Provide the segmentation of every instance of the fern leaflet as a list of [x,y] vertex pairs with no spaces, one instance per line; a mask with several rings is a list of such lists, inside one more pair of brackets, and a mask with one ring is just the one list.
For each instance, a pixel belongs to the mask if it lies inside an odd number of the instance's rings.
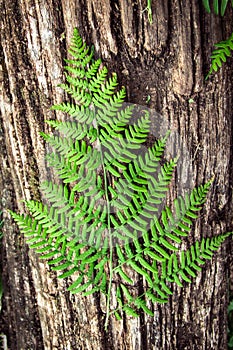
[[229,57],[230,57],[233,50],[233,32],[230,37],[227,40],[219,42],[219,43],[213,45],[217,48],[212,52],[212,55],[210,56],[212,60],[210,69],[206,77],[206,80],[213,72],[213,71],[217,72],[220,67],[221,69],[223,61],[224,62],[226,62],[228,56]]
[[[230,1],[233,8],[233,1],[225,0],[221,0],[220,3],[220,7],[219,4],[219,0],[213,0],[213,9],[215,14],[217,15],[221,14],[221,16],[224,16],[228,4]],[[205,8],[205,10],[209,13],[211,13],[210,1],[208,0],[203,0],[203,4]]]

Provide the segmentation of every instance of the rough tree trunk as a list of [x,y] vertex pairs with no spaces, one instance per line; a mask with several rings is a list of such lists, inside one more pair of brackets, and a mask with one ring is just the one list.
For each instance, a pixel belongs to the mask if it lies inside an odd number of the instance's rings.
[[204,78],[209,66],[209,57],[213,44],[229,35],[232,12],[222,20],[217,16],[205,14],[200,0],[152,1],[153,23],[149,24],[145,10],[147,0],[1,0],[1,72],[0,167],[0,204],[4,211],[4,236],[1,248],[1,261],[4,292],[0,331],[7,336],[9,350],[44,349],[120,349],[135,350],[165,349],[227,349],[227,300],[229,285],[230,261],[230,241],[223,245],[217,255],[192,285],[176,290],[166,306],[155,305],[155,318],[142,316],[138,319],[128,319],[123,322],[111,320],[108,332],[103,331],[104,318],[98,298],[73,296],[66,291],[67,281],[58,281],[55,274],[48,270],[46,263],[39,262],[34,253],[29,252],[22,236],[8,214],[6,209],[24,210],[21,199],[27,198],[40,199],[38,184],[46,175],[44,160],[44,145],[38,131],[45,129],[44,120],[54,116],[49,107],[64,97],[57,85],[64,80],[63,61],[74,27],[78,27],[88,43],[94,44],[97,56],[102,57],[109,69],[118,73],[120,84],[127,86],[128,100],[144,106],[150,97],[149,106],[161,114],[171,129],[175,128],[186,145],[191,162],[187,172],[183,166],[179,188],[202,183],[215,175],[215,179],[205,210],[190,239],[224,232],[232,227],[232,200],[233,88],[233,66],[226,64],[220,72],[205,83]]

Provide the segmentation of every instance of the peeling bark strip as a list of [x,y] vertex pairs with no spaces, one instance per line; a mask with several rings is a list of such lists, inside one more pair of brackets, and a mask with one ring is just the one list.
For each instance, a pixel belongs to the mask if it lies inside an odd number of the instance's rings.
[[4,237],[1,249],[1,261],[4,288],[3,309],[1,316],[0,332],[6,334],[9,350],[42,349],[106,349],[133,350],[226,349],[227,339],[226,313],[230,265],[230,246],[225,245],[194,283],[182,289],[176,289],[169,304],[164,306],[155,305],[155,319],[142,315],[139,319],[111,320],[109,332],[105,333],[103,329],[104,316],[101,301],[98,296],[85,298],[70,295],[66,290],[66,281],[57,281],[55,273],[51,273],[45,263],[38,262],[37,257],[27,250],[23,239],[5,209],[23,210],[22,198],[40,198],[38,184],[46,176],[44,160],[44,146],[38,132],[46,127],[43,120],[56,117],[48,108],[54,103],[60,102],[64,97],[57,85],[64,80],[63,61],[74,27],[77,26],[87,42],[95,45],[97,55],[103,57],[110,70],[118,73],[120,83],[127,87],[129,101],[144,105],[150,95],[150,107],[162,114],[171,127],[176,129],[186,144],[192,158],[191,173],[183,172],[184,177],[192,177],[194,184],[206,181],[215,173],[215,181],[203,216],[197,224],[190,241],[204,235],[213,235],[232,228],[232,149],[233,131],[232,112],[233,90],[232,86],[233,70],[232,65],[224,68],[205,84],[204,77],[208,70],[209,58],[213,43],[228,36],[230,32],[230,14],[221,24],[218,17],[205,14],[200,2],[180,0],[175,2],[166,1],[152,2],[153,24],[149,25],[145,10],[146,0],[127,1],[89,0],[0,0],[1,12],[1,62],[0,177],[1,206],[4,210]]

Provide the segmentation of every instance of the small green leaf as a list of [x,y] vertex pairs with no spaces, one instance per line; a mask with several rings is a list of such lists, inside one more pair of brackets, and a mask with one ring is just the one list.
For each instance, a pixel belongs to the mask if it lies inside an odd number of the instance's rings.
[[153,259],[154,259],[161,262],[164,261],[164,257],[162,255],[162,257],[153,252],[154,251],[149,250],[145,250],[144,254],[145,253],[146,254]]
[[[41,259],[49,259],[53,257],[58,253],[60,253],[56,250],[51,252],[50,252],[46,254],[41,255],[40,258]],[[46,248],[45,246],[46,252],[48,250],[47,246]],[[37,251],[38,253],[38,250]]]
[[91,284],[91,282],[88,282],[84,284],[77,288],[71,289],[69,289],[72,294],[80,293],[86,290]]
[[162,299],[166,299],[167,297],[167,295],[160,289],[158,285],[155,284],[153,287],[153,288]]
[[179,287],[183,287],[183,285],[180,281],[177,275],[175,274],[171,275],[173,276],[175,282]]
[[148,292],[147,290],[146,295],[150,301],[151,300],[153,303],[167,303],[168,301],[168,299],[162,299],[157,297],[152,293],[149,291]]
[[124,281],[130,284],[133,284],[133,280],[130,278],[129,277],[121,268],[117,268],[116,271],[121,277]]
[[147,270],[151,271],[153,273],[157,273],[157,271],[153,269],[153,267],[144,259],[139,255],[140,256],[135,257],[135,260],[139,261],[142,266],[143,267]]
[[126,306],[123,307],[123,309],[126,313],[128,316],[137,317],[139,317],[139,314],[136,313],[134,309],[126,305]]
[[66,278],[72,275],[77,271],[78,271],[78,268],[77,267],[73,267],[73,268],[67,271],[60,275],[58,275],[58,278],[62,278],[60,279]]
[[215,14],[218,15],[219,13],[219,5],[218,1],[220,0],[213,0],[213,5]]
[[144,312],[151,316],[154,316],[154,314],[147,306],[145,301],[139,297],[137,298],[136,298],[134,302],[135,302],[135,304],[138,308],[142,308]]
[[122,284],[121,283],[121,288],[125,296],[129,302],[132,302],[133,300],[133,298],[127,288]]
[[[122,318],[118,312],[116,311],[115,310],[114,314],[116,318],[118,321],[122,319]],[[137,315],[136,312],[135,314]],[[136,315],[135,317],[137,317]]]
[[191,283],[192,282],[190,278],[187,277],[183,270],[180,270],[179,273],[183,280],[189,283]]
[[[67,269],[68,267],[72,265],[72,263],[68,262],[61,264],[60,265],[51,267],[52,270],[54,271],[58,271]],[[76,269],[75,270],[76,272]]]
[[209,5],[209,0],[203,0],[203,4],[205,8],[208,13],[211,13],[210,4]]
[[178,251],[179,249],[167,241],[165,238],[161,237],[160,236],[159,242],[166,248],[173,251]]
[[171,290],[166,284],[164,280],[163,280],[160,282],[161,286],[165,292],[169,295],[172,295],[173,293]]
[[[169,254],[162,248],[157,244],[155,243],[151,243],[151,245],[156,251],[162,255],[162,257],[167,258],[165,259],[169,259]],[[163,258],[162,262],[164,260]],[[149,255],[148,252],[147,254]]]

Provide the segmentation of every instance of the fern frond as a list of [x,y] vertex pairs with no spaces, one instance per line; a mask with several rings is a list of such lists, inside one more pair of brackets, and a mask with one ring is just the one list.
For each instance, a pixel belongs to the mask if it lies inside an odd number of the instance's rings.
[[[180,199],[181,205],[176,204],[175,208],[176,212],[174,217],[168,207],[161,213],[161,222],[156,217],[154,220],[154,225],[151,226],[151,238],[147,232],[143,233],[141,244],[137,237],[133,241],[135,254],[126,243],[124,247],[117,245],[116,249],[119,265],[113,270],[121,276],[124,281],[131,281],[123,266],[128,266],[138,274],[144,277],[148,284],[150,294],[152,289],[153,293],[156,293],[155,297],[164,303],[172,293],[165,280],[174,282],[182,286],[178,276],[179,275],[190,282],[190,278],[186,276],[187,271],[194,278],[195,272],[185,263],[183,258],[182,265],[185,270],[179,269],[177,259],[175,253],[170,254],[168,251],[177,252],[179,248],[172,243],[180,244],[181,240],[179,236],[186,236],[190,230],[192,221],[189,218],[196,218],[196,213],[201,207],[205,201],[209,188],[212,182],[212,180],[202,186],[193,190],[189,197],[186,196],[186,201]],[[159,270],[156,263],[162,263],[161,277],[159,277]],[[169,276],[174,271],[180,271],[174,275],[173,281]],[[197,256],[198,262],[202,261],[199,255]],[[154,261],[153,266],[150,262],[151,257]],[[197,266],[194,260],[192,266]],[[193,253],[193,248],[190,249]]]
[[76,64],[82,66],[80,67],[84,67],[90,62],[91,62],[93,55],[93,49],[87,48],[87,47],[86,43],[84,43],[81,37],[77,28],[75,28],[73,32],[73,36],[71,40],[71,45],[69,50],[68,51],[76,60]]
[[215,44],[214,45],[216,48],[212,53],[210,57],[211,57],[212,60],[210,69],[205,79],[208,79],[211,74],[215,71],[216,73],[222,66],[223,62],[226,62],[228,56],[229,57],[230,57],[233,50],[233,32],[230,37],[226,40]]
[[[49,229],[42,229],[45,224],[40,224],[38,220],[34,220],[29,216],[24,217],[23,215],[19,215],[13,212],[11,212],[12,217],[14,218],[21,230],[27,238],[27,242],[31,248],[36,250],[36,252],[40,254],[40,258],[48,260],[49,259],[48,263],[53,271],[59,271],[60,273],[59,278],[66,278],[76,274],[77,272],[79,276],[73,284],[69,288],[73,294],[77,292],[77,285],[83,291],[92,284],[95,285],[95,291],[99,291],[106,292],[106,286],[103,268],[106,261],[106,257],[107,251],[106,246],[97,251],[95,248],[90,248],[83,253],[81,249],[85,248],[87,244],[81,244],[71,245],[65,238],[58,245]],[[87,276],[85,272],[88,268],[89,272],[92,265],[92,273],[89,274],[88,282],[82,283]],[[41,222],[41,217],[38,213],[38,208],[34,214]],[[101,270],[101,278],[95,278],[98,274],[100,275]],[[60,244],[62,244],[62,248],[58,248]],[[36,208],[41,207],[39,204]],[[31,203],[31,204],[33,208],[33,203]]]
[[[145,277],[148,284],[144,294],[138,297],[134,297],[132,292],[130,292],[130,286],[120,285],[120,289],[123,289],[123,296],[118,291],[118,299],[119,309],[115,310],[123,309],[127,314],[127,308],[130,307],[130,313],[132,309],[136,313],[141,308],[149,315],[153,314],[152,310],[150,310],[146,304],[146,299],[150,300],[157,303],[164,303],[168,302],[168,297],[172,294],[172,290],[168,287],[167,283],[175,283],[181,288],[183,285],[180,279],[187,283],[191,283],[193,278],[195,278],[197,273],[202,270],[203,266],[207,260],[210,260],[215,251],[217,251],[220,246],[232,233],[230,232],[225,234],[221,234],[215,237],[205,239],[204,237],[199,243],[198,241],[186,251],[181,251],[179,261],[175,254],[168,256],[166,260],[163,261],[162,270],[155,269],[155,264],[150,265],[150,270],[143,259],[142,266],[144,265],[145,269],[139,267],[137,264],[130,261],[129,266],[134,268],[136,272]],[[118,266],[114,272],[119,273],[120,269]],[[146,271],[150,271],[152,273],[151,278]],[[127,303],[123,297],[126,296]],[[125,278],[123,279],[126,281],[129,279]]]
[[179,276],[186,282],[191,283],[191,278],[195,278],[197,273],[201,270],[206,260],[211,260],[212,256],[213,256],[214,252],[218,250],[220,246],[231,233],[222,234],[209,238],[203,238],[200,242],[196,241],[194,245],[193,245],[186,251],[180,251],[179,263],[175,262],[174,265],[174,256],[171,256],[168,265],[171,264],[170,268],[168,268],[166,277],[168,281],[177,283]]
[[[161,235],[165,234],[166,235],[173,240],[179,239],[179,235],[180,237],[187,236],[191,229],[192,223],[192,219],[197,219],[197,211],[201,210],[202,206],[205,202],[209,189],[212,183],[212,179],[206,183],[196,188],[191,192],[190,196],[186,195],[184,200],[181,196],[174,201],[175,215],[172,214],[169,207],[162,211],[161,219],[163,228],[157,224],[156,228]],[[177,237],[176,239],[174,235],[167,234],[172,231]]]
[[[93,50],[89,49],[75,29],[69,53],[74,57],[66,60],[66,83],[61,86],[75,101],[52,106],[53,110],[63,111],[73,119],[60,122],[53,120],[46,122],[56,130],[56,135],[40,134],[52,149],[47,156],[48,165],[54,168],[60,181],[59,185],[47,180],[40,185],[45,203],[30,200],[25,202],[29,214],[25,216],[10,212],[24,235],[28,244],[43,260],[47,260],[51,270],[57,272],[59,278],[73,278],[68,290],[72,293],[81,293],[85,296],[98,292],[107,298],[106,326],[110,314],[112,284],[116,285],[117,308],[111,311],[119,320],[124,312],[130,316],[138,316],[138,312],[142,311],[151,316],[153,315],[153,302],[166,303],[172,293],[172,283],[182,286],[184,282],[190,283],[221,244],[231,233],[210,238],[203,238],[201,242],[196,242],[185,251],[181,251],[182,239],[189,235],[193,222],[205,202],[211,181],[194,189],[189,195],[175,199],[171,207],[162,207],[165,196],[172,179],[178,158],[167,160],[161,165],[168,135],[157,141],[149,148],[145,146],[151,127],[150,114],[146,111],[142,113],[133,105],[124,105],[126,93],[124,88],[118,89],[116,73],[109,77],[107,68],[102,65],[101,60],[93,60]],[[222,49],[226,57],[232,49],[231,43],[225,44],[220,43],[218,47],[219,53]],[[139,294],[134,280],[143,280],[144,293]]]
[[[96,173],[94,172],[101,164],[100,152],[97,150],[88,146],[85,141],[79,142],[80,141],[73,142],[71,138],[67,143],[67,139],[56,136],[50,136],[46,134],[41,133],[46,140],[61,156],[48,156],[47,159],[50,163],[59,170],[58,173],[59,177],[67,184],[77,182],[74,186],[73,190],[80,192],[90,189],[92,192],[94,188],[98,191],[96,185]],[[55,159],[57,159],[57,168],[56,166]]]

